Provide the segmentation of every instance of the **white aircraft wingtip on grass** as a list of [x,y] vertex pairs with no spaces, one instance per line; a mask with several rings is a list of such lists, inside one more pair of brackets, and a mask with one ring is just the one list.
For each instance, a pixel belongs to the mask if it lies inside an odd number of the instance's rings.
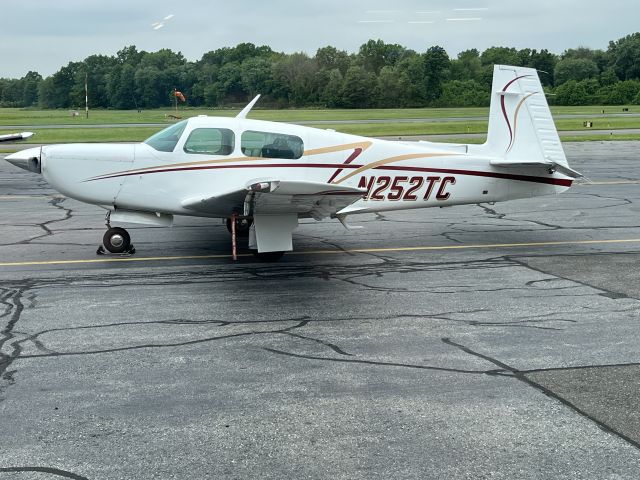
[[20,133],[0,135],[0,142],[13,141],[17,141],[26,140],[32,137],[35,134],[32,132],[23,132],[21,133]]

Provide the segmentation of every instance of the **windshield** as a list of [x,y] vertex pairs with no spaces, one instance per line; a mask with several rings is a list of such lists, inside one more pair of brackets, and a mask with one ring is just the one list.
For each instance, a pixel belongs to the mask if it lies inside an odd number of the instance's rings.
[[166,152],[172,152],[174,149],[187,125],[187,120],[184,120],[176,124],[170,126],[147,139],[144,143],[159,151]]

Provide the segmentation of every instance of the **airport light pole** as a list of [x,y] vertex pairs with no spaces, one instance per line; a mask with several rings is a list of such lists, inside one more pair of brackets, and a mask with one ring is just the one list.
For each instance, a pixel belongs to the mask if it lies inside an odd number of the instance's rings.
[[85,75],[85,105],[86,117],[88,120],[89,116],[89,112],[88,93],[88,72],[86,72]]

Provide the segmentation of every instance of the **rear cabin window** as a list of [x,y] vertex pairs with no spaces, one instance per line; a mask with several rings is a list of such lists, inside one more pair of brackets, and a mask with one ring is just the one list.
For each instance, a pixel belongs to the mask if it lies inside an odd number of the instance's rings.
[[242,134],[241,143],[241,147],[243,154],[250,157],[267,158],[294,159],[298,159],[303,156],[304,146],[302,139],[296,136],[277,133],[262,132],[256,131],[246,131]]
[[144,143],[161,152],[173,152],[174,149],[187,125],[187,120],[182,121],[164,129],[147,139]]
[[192,130],[184,146],[184,151],[189,154],[229,155],[234,151],[235,145],[235,137],[234,132],[228,129],[212,128],[200,128]]

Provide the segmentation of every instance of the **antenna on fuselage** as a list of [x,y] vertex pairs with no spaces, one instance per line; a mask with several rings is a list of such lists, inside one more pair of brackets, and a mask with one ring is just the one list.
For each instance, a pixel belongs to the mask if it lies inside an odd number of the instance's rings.
[[261,96],[259,93],[236,117],[237,118],[245,119],[246,118],[248,114],[252,109],[260,98]]

